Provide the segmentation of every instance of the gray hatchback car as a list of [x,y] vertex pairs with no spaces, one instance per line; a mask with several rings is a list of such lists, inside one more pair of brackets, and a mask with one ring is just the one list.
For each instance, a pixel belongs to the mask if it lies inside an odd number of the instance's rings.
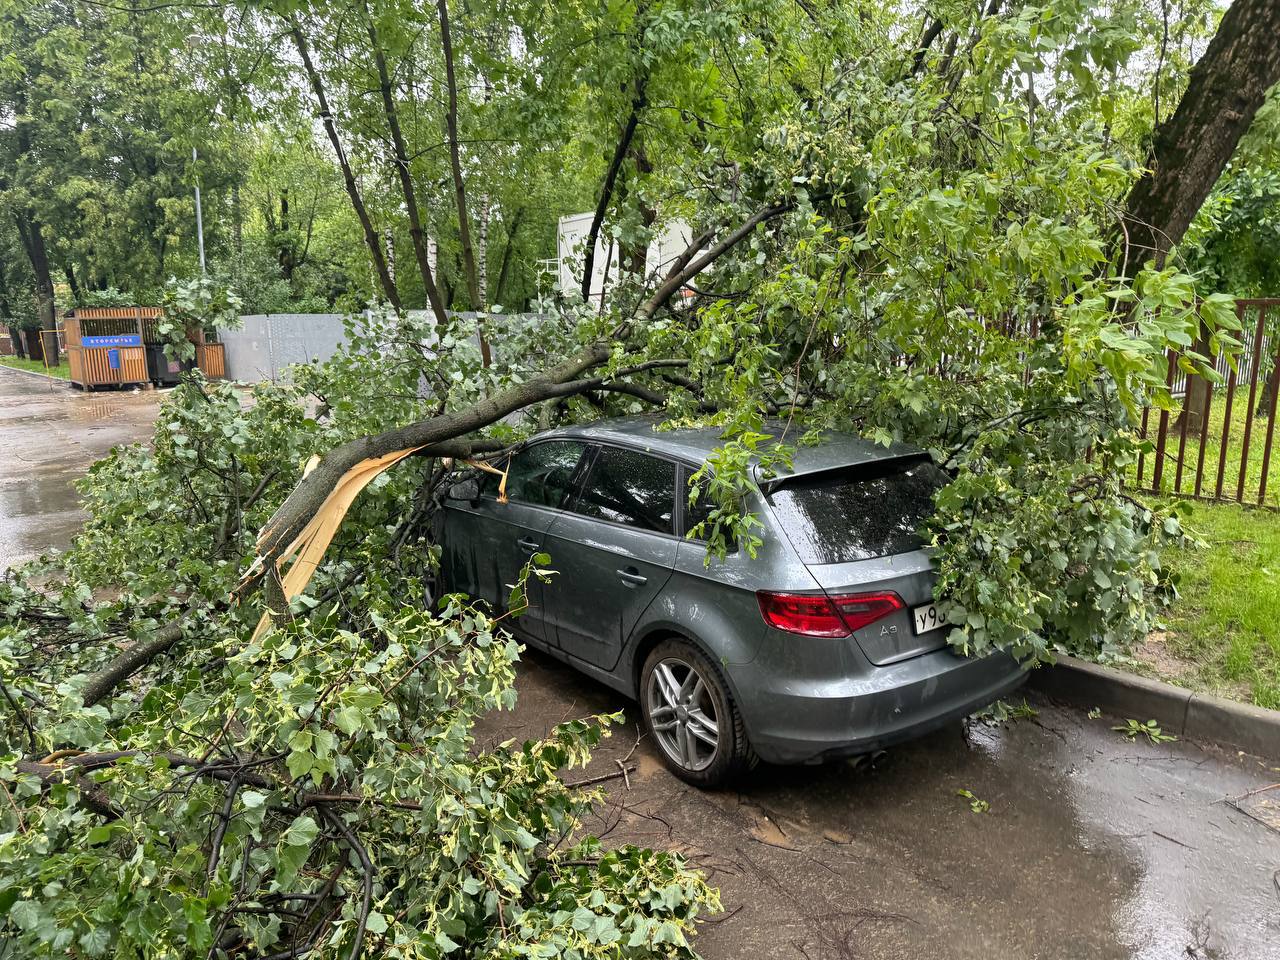
[[608,420],[537,435],[510,458],[503,503],[495,475],[467,476],[452,485],[439,516],[443,587],[479,598],[502,613],[513,582],[534,553],[546,552],[558,574],[547,583],[528,584],[528,609],[509,624],[520,639],[639,701],[644,725],[675,774],[701,787],[721,783],[755,762],[802,763],[867,752],[927,731],[978,709],[1018,687],[1026,674],[1012,658],[1002,654],[971,660],[952,653],[932,598],[935,576],[915,531],[932,510],[932,494],[946,479],[924,453],[905,446],[882,447],[855,436],[830,433],[822,444],[797,450],[792,471],[768,480],[759,477],[751,508],[763,522],[763,544],[754,560],[740,550],[707,565],[705,544],[685,537],[702,519],[686,502],[689,478],[722,442],[712,429],[655,430],[653,419]]

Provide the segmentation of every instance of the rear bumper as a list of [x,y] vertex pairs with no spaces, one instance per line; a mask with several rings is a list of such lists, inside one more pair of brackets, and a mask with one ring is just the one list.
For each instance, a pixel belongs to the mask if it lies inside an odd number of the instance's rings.
[[864,753],[918,736],[967,715],[1019,688],[1028,675],[1010,655],[998,654],[979,659],[961,658],[948,649],[926,654],[901,663],[859,671],[854,675],[800,681],[777,671],[765,671],[759,662],[730,669],[753,748],[762,759],[771,763],[794,764]]

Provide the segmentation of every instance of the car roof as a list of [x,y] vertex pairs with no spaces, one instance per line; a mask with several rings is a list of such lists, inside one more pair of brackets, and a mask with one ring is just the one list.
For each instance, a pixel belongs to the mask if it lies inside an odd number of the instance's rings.
[[[563,428],[542,434],[538,438],[557,436],[619,444],[701,465],[713,451],[723,445],[723,430],[713,427],[658,429],[663,420],[653,415],[602,420]],[[873,462],[922,455],[925,451],[906,444],[894,443],[887,447],[854,434],[835,431],[823,431],[821,443],[814,445],[796,445],[792,472],[778,465],[775,469],[784,475],[801,475]],[[803,431],[793,424],[789,431],[784,421],[766,421],[761,432],[796,443]]]

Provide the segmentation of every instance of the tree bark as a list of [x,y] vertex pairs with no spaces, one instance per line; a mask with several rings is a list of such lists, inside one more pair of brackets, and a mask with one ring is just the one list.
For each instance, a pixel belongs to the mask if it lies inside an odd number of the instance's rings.
[[448,324],[448,316],[431,268],[426,236],[422,226],[416,195],[411,176],[410,163],[395,102],[387,63],[375,25],[366,4],[364,8],[368,34],[378,75],[382,102],[392,143],[394,163],[406,209],[412,246],[430,308],[435,316],[437,326],[443,329]]
[[72,265],[68,263],[64,267],[64,271],[73,300],[76,304],[80,303],[82,292]]
[[[1188,435],[1197,435],[1202,427],[1205,408],[1205,402],[1209,395],[1209,383],[1204,377],[1188,373],[1182,404],[1182,409],[1174,423],[1174,428],[1180,431],[1185,421]],[[1199,336],[1193,346],[1194,351],[1204,356],[1210,356],[1211,351],[1208,332],[1202,324]]]
[[[633,278],[643,279],[647,271],[649,244],[645,242],[626,244],[619,241],[619,268],[621,273],[629,274]],[[642,138],[634,138],[629,153],[635,171],[638,176],[646,176],[652,173],[652,164],[648,159]],[[657,210],[642,197],[634,200],[640,216],[641,224],[647,234],[657,220]],[[619,204],[627,204],[627,192],[619,192]],[[625,182],[621,186],[625,190]]]
[[15,356],[20,359],[27,359],[26,347],[22,332],[17,326],[10,324],[7,328],[9,332],[10,340]]
[[942,19],[934,17],[925,27],[913,53],[911,66],[908,76],[915,77],[921,70],[930,47],[944,29]]
[[238,179],[231,184],[232,234],[232,245],[235,256],[239,257],[243,250],[243,210],[240,183]]
[[[482,318],[487,305],[483,301],[471,236],[465,185],[460,159],[457,119],[457,88],[448,11],[447,0],[437,0],[441,32],[441,40],[446,72],[448,103],[446,114],[446,124],[454,189],[458,215],[458,229],[465,277],[471,308],[479,312]],[[483,367],[491,366],[491,353],[481,320],[477,323]]]
[[372,224],[341,141],[322,81],[311,58],[309,49],[297,18],[290,13],[285,19],[290,28],[290,33],[317,101],[323,126],[337,157],[342,174],[345,188],[361,226],[377,280],[390,304],[398,311],[402,309],[399,293],[390,274],[378,235]]
[[526,209],[525,207],[518,207],[506,225],[506,238],[495,287],[495,296],[498,303],[506,304],[505,294],[514,244]]
[[38,329],[23,329],[22,333],[25,340],[27,358],[36,362],[43,362],[44,354],[42,342],[41,333]]
[[1236,0],[1227,9],[1208,48],[1191,71],[1189,82],[1175,112],[1156,129],[1147,171],[1129,192],[1123,215],[1125,237],[1117,239],[1116,259],[1124,275],[1133,278],[1150,259],[1161,267],[1170,249],[1178,243],[1229,161],[1241,136],[1247,131],[1268,90],[1280,80],[1280,0]]
[[1270,415],[1277,398],[1277,392],[1280,388],[1280,364],[1275,364],[1273,359],[1273,365],[1269,375],[1265,378],[1263,389],[1260,393],[1254,412],[1255,417],[1268,418]]

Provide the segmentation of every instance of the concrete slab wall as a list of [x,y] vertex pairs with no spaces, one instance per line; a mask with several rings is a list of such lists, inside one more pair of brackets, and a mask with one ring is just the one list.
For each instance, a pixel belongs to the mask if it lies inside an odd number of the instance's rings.
[[[329,359],[345,341],[344,314],[271,314],[241,315],[241,329],[220,331],[220,338],[225,346],[228,378],[247,383],[286,379],[289,365]],[[502,329],[518,329],[542,319],[538,314],[490,315],[492,346],[495,356],[502,354]],[[473,312],[458,312],[451,315],[473,322],[478,315]],[[409,315],[427,320],[426,311],[408,311]],[[436,341],[428,338],[423,345],[429,349]]]
[[265,314],[241,316],[242,329],[222,331],[220,335],[226,349],[228,377],[243,382],[283,379],[288,365],[329,358],[345,339],[342,314]]

